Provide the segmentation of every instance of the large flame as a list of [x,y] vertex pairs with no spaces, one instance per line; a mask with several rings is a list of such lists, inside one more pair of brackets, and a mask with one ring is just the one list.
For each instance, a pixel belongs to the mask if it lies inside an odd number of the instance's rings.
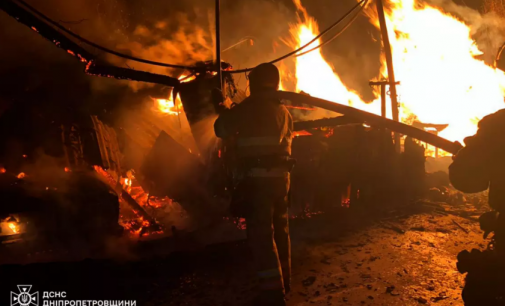
[[[505,73],[491,67],[475,57],[482,53],[470,35],[470,28],[466,24],[434,7],[418,3],[414,0],[392,0],[390,11],[386,13],[386,21],[393,54],[393,60],[396,79],[402,83],[398,88],[401,121],[411,123],[413,117],[424,123],[449,124],[448,128],[441,132],[441,136],[453,141],[461,141],[467,136],[474,134],[477,129],[477,122],[484,116],[504,107]],[[316,50],[308,54],[296,58],[296,88],[313,96],[352,106],[376,114],[380,114],[380,97],[371,103],[364,103],[358,94],[345,86],[330,64],[325,61],[320,51]],[[293,0],[304,17],[298,24],[291,26],[291,33],[296,42],[297,48],[309,42],[319,33],[316,21],[309,16],[298,0]],[[371,22],[378,28],[379,24],[375,14],[369,14]],[[388,96],[388,117],[391,118],[391,103]],[[387,77],[384,61],[381,73],[383,77]],[[319,39],[306,49],[319,45]]]
[[[174,102],[172,92],[167,99],[163,98],[159,99],[160,98],[152,98],[155,103],[154,110],[160,112],[164,114],[173,115],[179,115],[182,111],[182,104],[180,94],[178,94]],[[189,75],[182,74],[178,79],[183,83],[191,81],[197,78],[193,75]]]
[[[325,99],[339,103],[344,103],[361,109],[366,108],[366,104],[362,100],[356,93],[346,87],[341,80],[338,75],[334,73],[332,66],[325,61],[321,53],[320,48],[316,50],[296,58],[296,90],[304,92],[318,98]],[[298,0],[294,0],[295,3],[302,14],[304,19],[299,18],[299,23],[291,26],[290,32],[296,43],[295,49],[297,49],[313,40],[319,32],[318,25],[314,19],[308,15],[305,9]],[[312,49],[322,42],[318,39],[308,46],[305,50]]]
[[[491,67],[475,57],[482,53],[470,34],[471,28],[454,17],[428,5],[418,3],[414,0],[393,0],[391,10],[386,16],[393,56],[393,61],[396,79],[400,81],[399,96],[401,103],[409,110],[402,112],[404,121],[411,111],[423,123],[449,124],[448,128],[441,132],[440,136],[455,141],[461,141],[467,136],[474,134],[477,129],[477,122],[484,116],[504,107],[505,76],[503,71]],[[371,21],[378,27],[378,21],[372,17]]]
[[178,94],[175,103],[171,94],[168,99],[153,99],[155,103],[154,108],[155,110],[160,112],[164,114],[173,115],[178,115],[180,114],[181,104],[179,95]]
[[8,223],[8,226],[13,233],[16,234],[19,232],[18,226],[14,223]]

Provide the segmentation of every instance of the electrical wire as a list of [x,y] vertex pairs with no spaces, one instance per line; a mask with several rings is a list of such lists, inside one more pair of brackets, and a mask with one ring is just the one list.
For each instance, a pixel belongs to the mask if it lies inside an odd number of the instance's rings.
[[221,51],[223,53],[230,50],[239,45],[243,43],[248,41],[253,42],[255,38],[245,36],[247,37],[245,37],[236,43]]
[[[269,63],[273,64],[283,60],[299,52],[307,47],[324,35],[336,26],[352,13],[356,8],[361,7],[361,5],[367,1],[368,0],[361,0],[343,16],[335,22],[309,42],[308,43],[293,51],[285,55],[271,61]],[[243,73],[251,71],[254,68],[247,68],[245,69],[229,71],[231,73]]]
[[[201,67],[178,65],[171,64],[153,61],[135,57],[112,50],[92,42],[69,30],[57,22],[53,20],[31,6],[23,0],[17,0],[17,1],[54,26],[71,36],[97,49],[114,55],[123,58],[142,63],[165,67],[192,70],[201,70]],[[360,12],[369,0],[361,0],[343,16],[309,42],[297,49],[271,61],[272,64],[276,63],[296,54],[304,49],[324,35],[339,24],[353,12],[356,8],[360,7]],[[344,28],[327,41],[314,48],[300,54],[295,55],[297,56],[301,56],[317,49],[330,42],[348,28],[357,17],[359,13],[359,11]],[[251,71],[254,68],[247,68],[243,69],[229,71],[229,73],[243,73]]]
[[51,24],[69,35],[97,49],[114,55],[123,58],[138,62],[159,66],[173,68],[185,69],[192,70],[197,70],[201,69],[200,67],[190,66],[177,65],[159,62],[144,59],[135,57],[112,50],[99,45],[88,40],[78,35],[67,29],[56,21],[54,21],[25,2],[22,0],[16,0],[20,3]]
[[355,21],[362,11],[368,2],[370,0],[365,0],[365,1],[361,7],[347,24],[339,31],[333,35],[330,39],[311,49],[295,55],[295,57],[297,57],[302,56],[320,48],[326,45],[335,39],[341,34]]

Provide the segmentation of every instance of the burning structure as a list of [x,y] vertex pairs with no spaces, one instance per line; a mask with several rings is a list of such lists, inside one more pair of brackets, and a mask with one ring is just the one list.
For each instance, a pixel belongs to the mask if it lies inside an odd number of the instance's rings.
[[[278,93],[295,115],[297,135],[293,145],[298,164],[293,177],[293,214],[300,215],[350,206],[371,208],[375,202],[404,202],[418,198],[424,192],[425,156],[453,155],[462,147],[458,142],[476,131],[479,118],[503,108],[505,76],[480,49],[473,37],[483,31],[461,7],[441,2],[389,1],[384,9],[380,0],[374,7],[368,0],[360,1],[342,20],[349,22],[333,37],[322,41],[318,25],[299,0],[295,0],[298,21],[290,26],[290,37],[283,40],[293,51],[294,60],[282,62],[282,90]],[[238,76],[250,69],[235,69],[221,59],[219,14],[216,25],[216,61],[199,60],[191,66],[169,64],[143,59],[105,48],[76,34],[23,1],[1,0],[0,9],[78,60],[88,75],[149,83],[171,88],[149,90],[149,100],[156,112],[166,116],[155,120],[150,113],[131,125],[116,125],[101,111],[68,109],[63,111],[37,109],[30,105],[31,112],[24,114],[24,106],[14,106],[2,115],[2,155],[0,176],[9,205],[1,205],[2,231],[8,239],[19,238],[21,233],[44,233],[43,237],[67,241],[80,237],[99,238],[105,235],[120,235],[122,231],[134,237],[161,236],[177,231],[178,224],[160,222],[166,214],[191,219],[189,227],[201,227],[223,219],[229,197],[229,146],[217,142],[210,127],[221,109],[242,100],[246,93],[238,87]],[[368,101],[347,86],[321,52],[321,48],[346,29],[362,12],[381,33],[383,48],[380,77],[370,82],[374,93],[374,101]],[[90,49],[99,50],[134,61],[178,70],[178,77],[117,66],[93,54]],[[76,229],[71,235],[59,231],[61,227]],[[13,151],[12,142],[19,142],[24,145]],[[499,50],[493,39],[488,49]]]
[[[148,206],[161,200],[184,202],[183,208],[195,216],[204,211],[200,203],[213,203],[212,195],[220,194],[226,198],[222,191],[226,189],[226,157],[226,147],[219,147],[208,130],[209,123],[224,105],[240,98],[232,75],[238,72],[247,72],[249,69],[235,70],[223,61],[218,70],[212,62],[202,62],[194,66],[171,65],[136,58],[105,49],[107,52],[141,62],[186,70],[185,74],[177,78],[112,66],[100,60],[66,36],[71,37],[99,49],[104,48],[75,34],[24,2],[2,1],[2,10],[83,62],[86,74],[160,84],[174,88],[167,98],[152,98],[161,113],[179,116],[183,110],[194,139],[193,153],[163,131],[144,148],[145,162],[125,168],[118,139],[123,138],[95,116],[90,116],[84,129],[70,124],[61,126],[63,150],[60,155],[65,156],[66,164],[60,167],[74,173],[79,169],[95,169],[105,181],[134,212],[140,219],[125,226],[143,234],[145,227],[154,227],[157,233],[155,221],[138,202]],[[303,123],[299,123],[299,134],[315,139],[325,133],[324,143],[353,143],[340,138],[352,130],[351,140],[358,142],[350,148],[334,147],[327,148],[328,160],[333,159],[331,152],[350,151],[350,156],[338,158],[335,167],[344,173],[338,163],[346,163],[353,156],[360,156],[348,171],[362,173],[354,176],[370,182],[394,169],[409,169],[401,166],[399,155],[393,158],[395,146],[398,154],[403,141],[400,137],[390,140],[387,129],[396,131],[395,135],[406,134],[454,154],[460,147],[437,136],[383,117],[409,123],[413,120],[421,120],[433,123],[444,123],[445,117],[437,118],[424,116],[420,104],[435,100],[417,95],[409,98],[397,106],[395,90],[397,84],[392,74],[389,81],[376,82],[381,88],[381,101],[366,103],[354,92],[346,87],[324,59],[320,51],[321,42],[317,24],[298,0],[294,2],[300,15],[298,23],[291,26],[292,39],[285,40],[295,48],[295,75],[284,70],[283,89],[289,88],[309,94],[299,95],[280,92],[280,97],[290,102],[294,112],[298,112],[302,118],[326,111],[339,113],[345,117]],[[394,3],[387,15],[379,9],[379,15],[369,8],[366,1],[361,1],[350,11],[357,15],[363,9],[376,26],[383,28],[383,35],[388,49],[409,48],[403,36],[391,36],[385,29],[387,24],[397,32],[414,34],[404,22],[398,20],[398,11],[418,16],[433,9],[427,6],[422,9],[414,8],[414,3]],[[351,180],[349,175],[340,174],[330,181],[340,181],[342,192],[335,198],[344,198],[344,202],[373,196],[368,194],[366,183],[355,183],[348,187]],[[416,84],[420,81],[410,81],[411,70],[405,70],[409,61],[419,62],[415,59],[398,57],[398,53],[387,50],[385,57],[389,71],[383,70],[381,74],[386,80],[394,62],[397,67],[397,77],[407,84]],[[462,131],[460,125],[476,126],[471,121],[480,114],[470,111],[447,124],[440,135],[449,135],[451,129]],[[501,73],[483,64],[477,65],[475,44],[470,41],[468,48],[470,61],[485,71],[496,74],[496,87],[491,91],[500,94]],[[415,146],[405,144],[405,157],[422,162],[423,152]],[[433,13],[438,18],[449,18],[456,28],[464,30],[461,22],[453,18]],[[469,127],[463,132],[450,135],[451,140],[459,140],[473,128]],[[387,160],[381,170],[371,171],[372,165]],[[495,110],[498,106],[494,104],[487,109],[478,108],[482,114]],[[472,86],[470,96],[477,90],[488,91],[487,87]],[[407,172],[402,174],[396,173],[391,179],[399,182]],[[318,99],[344,102],[353,108]],[[130,194],[136,187],[142,190],[135,198]],[[369,152],[368,146],[377,152],[365,157],[362,152]],[[389,97],[385,95],[388,84],[393,94]],[[314,70],[318,72],[317,82],[311,75]],[[422,167],[419,167],[417,178],[422,179]],[[214,88],[222,88],[224,96],[219,92],[215,93]],[[418,127],[428,128],[432,126],[417,123]],[[310,110],[299,110],[308,106],[317,107]],[[363,124],[373,127],[368,133]],[[11,173],[10,164],[3,167]],[[385,190],[384,186],[371,189]],[[404,165],[417,164],[404,161]],[[132,180],[138,186],[132,188]],[[399,186],[392,182],[386,185]],[[415,91],[406,89],[407,94]],[[467,104],[472,107],[471,98]],[[302,143],[302,135],[297,142]],[[343,124],[341,128],[333,128]]]

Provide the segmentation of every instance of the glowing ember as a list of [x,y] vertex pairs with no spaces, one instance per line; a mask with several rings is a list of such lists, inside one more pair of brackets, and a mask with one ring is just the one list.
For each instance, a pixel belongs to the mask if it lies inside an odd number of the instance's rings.
[[309,132],[304,130],[300,131],[295,131],[294,134],[295,137],[302,136],[308,136],[313,135]]
[[245,218],[237,218],[223,217],[223,220],[228,221],[230,221],[235,225],[237,229],[242,230],[246,230],[247,228],[247,226]]
[[121,185],[122,185],[124,190],[131,194],[132,186],[132,178],[134,177],[132,173],[132,171],[128,171],[126,175],[128,176],[126,177],[121,179]]
[[0,167],[0,173],[3,173],[1,174],[6,173],[6,169],[2,167]]
[[70,172],[71,171],[70,168],[66,167],[64,168],[65,172]]
[[[119,181],[122,187],[122,192],[126,191],[131,197],[134,200],[150,214],[155,209],[164,208],[168,205],[172,205],[172,200],[167,197],[165,198],[159,198],[151,196],[142,188],[135,178],[133,169],[126,172],[126,177],[120,178]],[[147,220],[145,220],[142,214],[137,210],[133,209],[128,205],[122,205],[119,223],[125,229],[134,237],[139,237],[157,234],[164,234],[163,230],[156,227]],[[104,169],[98,166],[94,166],[96,172],[105,178],[111,187],[117,185],[115,179]],[[126,204],[124,197],[119,197],[122,203]]]
[[25,176],[25,173],[22,172],[18,174],[17,177],[18,179],[22,179],[25,178],[26,174]]

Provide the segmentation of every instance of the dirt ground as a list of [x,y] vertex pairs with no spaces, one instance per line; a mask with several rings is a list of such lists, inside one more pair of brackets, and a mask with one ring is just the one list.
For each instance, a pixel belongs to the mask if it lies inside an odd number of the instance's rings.
[[[417,203],[410,206],[378,212],[347,210],[313,216],[307,219],[291,219],[293,264],[292,291],[288,296],[288,305],[296,306],[309,305],[463,305],[461,293],[465,277],[456,271],[456,254],[463,249],[484,248],[486,243],[475,219],[477,212],[462,205],[456,214],[453,206],[428,203]],[[0,305],[7,305],[8,291],[13,291],[18,284],[31,284],[39,291],[65,291],[73,299],[135,299],[138,305],[154,306],[158,305],[173,306],[178,305],[197,306],[246,305],[254,291],[254,272],[251,267],[249,253],[245,241],[212,245],[202,249],[146,257],[132,261],[90,259],[76,262],[43,263],[24,265],[0,265],[1,284]]]

